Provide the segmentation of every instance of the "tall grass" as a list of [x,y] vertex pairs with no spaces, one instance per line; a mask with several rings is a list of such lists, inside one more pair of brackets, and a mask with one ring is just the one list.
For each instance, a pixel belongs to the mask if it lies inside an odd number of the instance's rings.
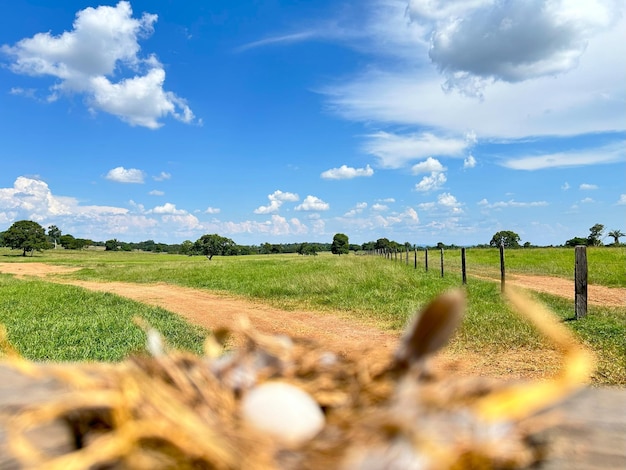
[[187,324],[177,316],[162,309],[146,306],[112,294],[91,292],[81,288],[34,280],[17,280],[7,275],[0,275],[0,323],[6,327],[11,344],[26,358],[39,361],[120,361],[131,353],[145,351],[146,335],[132,320],[138,315],[163,334],[167,343],[177,348],[200,353],[206,333],[201,328]]

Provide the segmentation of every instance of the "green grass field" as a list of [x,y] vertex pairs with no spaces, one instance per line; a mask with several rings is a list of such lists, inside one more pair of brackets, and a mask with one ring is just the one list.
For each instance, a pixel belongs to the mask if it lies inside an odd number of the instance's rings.
[[[287,310],[296,309],[323,310],[366,321],[388,330],[400,331],[413,313],[439,293],[461,284],[460,254],[444,252],[445,278],[440,277],[438,251],[431,252],[429,272],[423,270],[423,252],[418,253],[418,269],[414,269],[412,253],[407,266],[405,258],[396,261],[374,256],[335,256],[328,254],[312,257],[292,255],[268,255],[206,258],[144,253],[79,252],[49,251],[24,258],[6,250],[0,252],[0,262],[45,262],[82,268],[66,277],[96,281],[119,281],[140,283],[163,282],[200,289],[223,292],[261,301]],[[34,359],[65,360],[118,360],[143,345],[144,333],[129,320],[134,316],[144,317],[156,328],[173,336],[166,339],[176,347],[200,351],[203,334],[199,329],[190,327],[174,315],[108,294],[91,293],[78,288],[37,281],[16,280],[8,276],[0,276],[0,322],[7,326],[11,340],[25,356]],[[466,319],[450,347],[455,351],[494,352],[515,349],[530,351],[546,347],[544,341],[502,301],[497,283],[471,277],[472,269],[490,271],[495,253],[495,272],[499,272],[498,250],[468,250],[468,307]],[[564,322],[599,356],[599,367],[594,383],[626,385],[626,309],[590,306],[588,318]],[[571,277],[573,270],[573,250],[555,249],[511,250],[507,252],[508,271]],[[599,284],[623,286],[626,251],[622,249],[589,249],[589,279],[598,279]],[[564,321],[573,317],[573,301],[540,294],[540,299]]]

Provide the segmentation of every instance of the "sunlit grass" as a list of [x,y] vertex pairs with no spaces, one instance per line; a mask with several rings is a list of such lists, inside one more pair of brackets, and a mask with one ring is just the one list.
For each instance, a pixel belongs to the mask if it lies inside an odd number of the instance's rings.
[[17,280],[7,275],[0,275],[0,323],[6,327],[11,344],[26,358],[39,361],[119,361],[134,352],[145,351],[146,335],[133,321],[133,317],[140,317],[162,333],[167,342],[176,348],[200,353],[206,332],[198,327],[187,324],[179,317],[162,309],[146,306],[112,294],[91,292],[81,288],[34,280]]
[[[263,255],[207,258],[139,253],[98,253],[74,254],[47,252],[33,260],[75,266],[83,269],[62,277],[104,282],[117,281],[140,283],[162,282],[234,295],[256,300],[287,310],[306,309],[314,311],[326,311],[362,321],[384,329],[400,332],[414,313],[439,293],[462,284],[460,269],[455,268],[451,252],[445,252],[445,271],[443,279],[440,274],[438,253],[430,258],[430,270],[425,272],[422,252],[418,253],[418,267],[414,268],[413,257],[390,260],[375,256],[336,256],[325,254],[315,257],[292,255]],[[526,322],[515,315],[501,298],[499,284],[469,276],[467,287],[468,306],[466,317],[451,346],[453,350],[490,354],[515,349],[530,351],[550,347]],[[599,369],[595,383],[626,384],[626,353],[623,339],[626,335],[626,309],[590,306],[588,318],[564,322],[599,356]],[[113,310],[127,319],[133,315],[141,315],[147,307],[130,301],[120,306],[121,298],[95,293],[85,308],[84,301],[77,300],[91,295],[79,289],[66,291],[67,305],[74,305],[70,311],[85,312]],[[525,250],[507,250],[507,263],[523,272],[523,260],[532,259],[536,267],[531,271],[554,275],[568,263],[573,270],[573,250],[558,249],[546,258],[541,250],[530,249],[524,259]],[[17,317],[17,323],[28,324],[37,312],[58,304],[58,294],[43,295],[40,300],[33,300],[38,307],[31,307],[26,299],[38,297],[24,293],[16,308],[25,312]],[[542,294],[539,298],[565,321],[574,315],[573,301]],[[467,250],[468,272],[474,267],[492,265],[494,256],[499,267],[498,250]],[[608,265],[618,262],[623,255],[619,249],[589,249],[590,271],[598,260],[608,261]],[[70,347],[69,340],[61,338],[58,344],[47,343],[41,350],[48,351]],[[538,259],[554,259],[556,268],[541,268]],[[41,287],[50,285],[37,280],[38,289],[74,289],[66,287]],[[119,329],[126,331],[125,326],[108,326],[109,330]],[[51,317],[51,323],[64,321],[62,317]],[[104,327],[90,326],[100,335]],[[24,338],[37,334],[26,330]],[[96,349],[106,349],[102,344],[94,343]],[[5,299],[3,285],[0,289],[0,298]],[[131,340],[125,339],[112,340],[125,344]],[[141,336],[141,331],[123,333]],[[167,329],[183,329],[187,326],[174,326]],[[142,347],[136,341],[133,347]]]

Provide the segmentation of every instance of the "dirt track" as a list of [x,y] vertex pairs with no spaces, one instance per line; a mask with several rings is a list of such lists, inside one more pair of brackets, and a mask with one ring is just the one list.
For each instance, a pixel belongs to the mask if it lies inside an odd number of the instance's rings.
[[[72,272],[76,269],[40,263],[0,263],[0,272],[11,274],[21,277],[28,276],[44,277],[49,281],[76,285],[90,290],[114,293],[146,304],[161,307],[179,315],[191,322],[210,329],[231,325],[242,315],[246,315],[258,330],[269,333],[280,333],[295,337],[307,337],[326,345],[332,350],[346,354],[360,353],[367,345],[371,349],[368,354],[391,355],[398,340],[398,335],[328,313],[305,311],[283,311],[263,304],[194,289],[164,284],[138,284],[115,282],[100,282],[60,279],[48,275]],[[492,357],[463,354],[463,362],[454,357],[444,355],[440,360],[440,367],[453,367],[469,373],[511,378],[534,378],[547,375],[558,367],[558,356],[552,351],[534,351],[531,356],[522,351],[511,351]],[[572,297],[574,291],[572,282],[563,279],[539,276],[516,276],[506,279],[508,283],[561,296]],[[589,286],[589,302],[618,307],[626,307],[626,289],[618,289],[599,286]]]

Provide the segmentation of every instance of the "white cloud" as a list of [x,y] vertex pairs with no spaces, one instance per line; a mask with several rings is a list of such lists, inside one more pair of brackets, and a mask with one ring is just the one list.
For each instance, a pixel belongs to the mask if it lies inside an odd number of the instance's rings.
[[464,163],[463,168],[465,169],[470,168],[474,168],[476,165],[476,159],[471,155],[469,155],[465,160],[464,158]]
[[175,204],[170,203],[166,203],[163,205],[154,207],[149,213],[159,214],[182,215],[188,214],[187,211],[181,209],[177,209]]
[[369,165],[364,168],[357,169],[343,165],[339,168],[330,169],[320,174],[323,179],[351,179],[357,177],[367,177],[371,176],[375,173]]
[[620,205],[626,205],[626,194],[620,194],[620,196],[617,203],[615,204]]
[[[52,76],[59,80],[52,88],[48,100],[56,100],[61,93],[83,94],[91,110],[107,112],[132,125],[138,125],[154,129],[161,126],[159,119],[170,115],[183,122],[190,123],[195,119],[193,113],[184,100],[173,93],[164,90],[165,70],[153,54],[142,60],[138,55],[140,51],[139,40],[151,36],[158,16],[145,13],[138,19],[132,17],[133,13],[129,1],[120,1],[115,7],[107,6],[89,7],[77,12],[72,30],[55,36],[48,32],[35,34],[32,38],[24,38],[12,46],[3,45],[1,50],[15,60],[10,66],[12,72],[34,76]],[[130,71],[131,76],[119,77],[122,71]],[[113,77],[118,77],[116,82],[112,81]]]
[[282,205],[285,201],[290,202],[294,202],[299,200],[299,196],[296,194],[277,190],[268,196],[270,204],[266,206],[261,206],[254,210],[254,213],[259,214],[266,214],[270,213],[277,212]]
[[517,170],[535,170],[549,168],[559,168],[589,165],[606,164],[622,161],[626,161],[626,148],[623,142],[619,142],[601,147],[588,149],[580,151],[562,152],[537,156],[514,158],[507,160],[502,163],[505,167]]
[[589,197],[582,199],[580,202],[584,204],[587,204],[595,202],[592,198]]
[[431,173],[436,172],[434,173],[446,171],[446,169],[438,160],[428,156],[427,160],[416,164],[412,166],[411,170],[412,174]]
[[428,132],[419,134],[399,135],[381,131],[376,133],[368,135],[368,141],[364,146],[364,150],[378,158],[382,167],[395,169],[403,167],[410,161],[434,155],[439,156],[460,156],[468,144],[464,139],[442,138]]
[[308,195],[304,200],[302,204],[296,206],[295,210],[310,211],[325,211],[329,209],[330,205],[317,197],[316,196]]
[[163,196],[165,193],[163,191],[157,190],[153,190],[148,193],[148,194],[154,196]]
[[372,210],[375,211],[379,212],[386,211],[390,208],[386,205],[378,203],[376,203],[372,205]]
[[116,167],[108,172],[105,178],[112,181],[120,183],[129,183],[144,184],[144,172],[138,169],[127,169],[123,167]]
[[220,213],[221,210],[218,208],[208,207],[205,211],[205,213],[210,214],[216,214]]
[[562,190],[566,191],[570,189],[570,186],[568,182],[565,182],[561,187]]
[[359,202],[361,203],[357,203],[355,207],[346,213],[345,212],[344,217],[353,217],[363,212],[368,206],[369,205],[365,202]]
[[477,204],[488,208],[497,208],[495,209],[514,207],[518,208],[533,207],[540,207],[547,206],[550,204],[546,201],[520,202],[516,201],[512,199],[508,201],[501,201],[493,203],[488,203],[487,199],[483,199]]
[[[625,8],[614,15],[619,23],[603,31],[589,41],[577,67],[562,75],[541,77],[517,83],[498,81],[490,85],[482,100],[477,100],[458,93],[447,93],[442,90],[440,73],[428,62],[427,51],[416,41],[412,48],[413,54],[391,68],[370,64],[366,71],[320,91],[326,95],[330,110],[347,119],[369,123],[382,123],[423,126],[446,135],[466,135],[469,129],[482,139],[494,138],[515,139],[530,136],[565,136],[601,132],[624,131],[623,107],[626,91],[623,86],[626,67],[626,55],[609,53],[621,49],[626,21]],[[392,46],[384,51],[388,57],[396,57]],[[386,16],[376,26],[385,29]]]
[[579,185],[579,190],[594,190],[598,189],[598,186],[594,184],[590,184],[584,183]]
[[167,180],[171,178],[171,174],[166,172],[162,172],[158,175],[152,177],[156,181],[162,181]]
[[591,38],[614,25],[620,9],[619,4],[613,1],[572,2],[568,0],[513,2],[474,1],[466,2],[455,2],[431,0],[410,0],[408,12],[412,20],[429,29],[430,44],[429,57],[446,78],[445,88],[456,88],[468,93],[478,93],[488,83],[498,80],[516,82],[568,72],[576,67]]
[[433,173],[429,176],[424,176],[420,182],[415,185],[415,191],[425,192],[435,190],[440,188],[446,183],[447,179],[444,173]]

